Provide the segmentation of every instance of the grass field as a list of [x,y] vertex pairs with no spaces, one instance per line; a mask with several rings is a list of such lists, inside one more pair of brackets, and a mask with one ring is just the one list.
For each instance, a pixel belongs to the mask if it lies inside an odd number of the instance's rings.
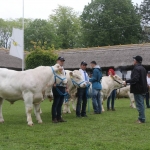
[[[51,110],[51,103],[47,100],[42,103],[41,106],[43,113],[41,114],[43,122],[43,124],[38,124],[33,114],[34,127],[27,126],[25,112],[24,104],[21,100],[12,105],[6,101],[4,102],[3,107],[3,115],[5,120],[5,124],[0,124],[0,150],[150,150],[150,109],[146,109],[146,119],[147,119],[145,124],[136,124],[135,121],[138,115],[137,110],[129,107],[129,100],[125,99],[120,99],[115,101],[115,105],[116,111],[107,111],[102,114],[92,115],[92,107],[90,108],[90,112],[87,113],[88,117],[86,118],[75,118],[75,111],[71,114],[66,114],[62,116],[68,121],[66,123],[52,124],[51,121],[50,108]],[[106,107],[106,102],[104,104]]]

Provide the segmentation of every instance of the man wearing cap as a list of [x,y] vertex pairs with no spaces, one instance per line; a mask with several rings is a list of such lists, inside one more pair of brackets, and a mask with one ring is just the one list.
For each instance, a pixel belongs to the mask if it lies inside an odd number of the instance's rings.
[[146,104],[147,108],[150,108],[149,101],[149,96],[150,82],[150,71],[148,71],[147,76],[147,85],[148,83],[147,87],[146,100]]
[[[63,122],[67,122],[62,118],[61,111],[64,99],[64,95],[62,95],[58,92],[61,91],[59,92],[64,93],[68,91],[67,87],[62,84],[58,85],[54,84],[52,89],[54,100],[53,99],[52,110],[52,122],[54,123]],[[57,65],[58,64],[63,67],[65,60],[63,57],[58,57],[57,61]],[[62,70],[65,75],[65,73],[64,68],[63,70]]]
[[131,74],[131,79],[130,79],[125,82],[125,86],[128,83],[130,83],[130,92],[134,94],[134,97],[137,109],[139,113],[139,117],[138,118],[137,123],[144,123],[145,121],[145,115],[144,98],[147,91],[147,87],[146,72],[145,68],[141,65],[142,63],[142,57],[140,56],[135,56],[137,57],[133,57],[133,63],[134,67]]
[[[76,107],[76,117],[87,117],[86,112],[87,98],[87,93],[86,88],[78,88],[77,91],[77,95],[78,99]],[[84,81],[88,83],[89,82],[89,78],[87,73],[86,72],[87,63],[84,61],[82,61],[80,67],[79,71],[80,71],[82,76],[84,80]],[[82,105],[81,107],[81,103],[82,101]]]
[[100,95],[100,91],[102,88],[100,81],[101,81],[102,77],[102,71],[99,65],[97,65],[96,61],[92,61],[91,64],[92,70],[93,68],[93,73],[91,78],[89,80],[92,84],[92,101],[94,112],[94,114],[101,114],[102,109]]

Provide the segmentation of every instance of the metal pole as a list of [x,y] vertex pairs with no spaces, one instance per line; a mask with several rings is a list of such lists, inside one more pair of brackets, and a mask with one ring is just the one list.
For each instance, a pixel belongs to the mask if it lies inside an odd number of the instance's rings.
[[23,52],[22,65],[22,72],[24,69],[24,0],[21,2],[23,2],[22,6],[23,4],[23,10],[22,23],[23,36],[22,39],[23,37],[23,42],[22,49],[23,47]]

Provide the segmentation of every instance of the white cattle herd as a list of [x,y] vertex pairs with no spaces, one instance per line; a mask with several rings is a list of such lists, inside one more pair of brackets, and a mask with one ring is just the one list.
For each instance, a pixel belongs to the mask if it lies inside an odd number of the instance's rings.
[[[31,116],[32,111],[33,107],[37,122],[42,124],[42,120],[40,114],[40,104],[47,96],[48,98],[52,97],[52,87],[55,82],[58,84],[60,83],[68,85],[70,97],[72,98],[68,99],[73,102],[73,108],[75,111],[76,105],[75,107],[76,97],[76,92],[78,87],[84,88],[86,85],[79,70],[70,71],[65,69],[66,74],[65,76],[62,72],[61,74],[62,68],[60,65],[57,64],[51,67],[47,66],[41,66],[34,69],[32,69],[24,71],[16,71],[3,68],[0,68],[0,123],[4,122],[2,111],[2,106],[3,100],[8,100],[11,104],[18,100],[22,100],[24,101],[28,125],[31,126],[33,125],[32,117]],[[121,89],[116,92],[119,94],[125,94],[129,96],[131,100],[131,105],[134,109],[135,108],[133,96],[129,91],[129,86],[125,87],[122,86],[124,82],[119,76],[116,75],[112,76],[104,76],[101,81],[102,85],[101,96],[102,103],[103,105],[103,100],[105,100],[110,94],[114,89]],[[70,109],[69,100],[68,102],[64,102],[63,113],[71,113]],[[102,104],[102,111],[104,111],[104,108]]]

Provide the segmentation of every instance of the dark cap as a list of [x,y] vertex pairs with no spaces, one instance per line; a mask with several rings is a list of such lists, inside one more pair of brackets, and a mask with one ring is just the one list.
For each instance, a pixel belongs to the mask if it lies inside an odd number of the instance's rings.
[[148,71],[148,74],[150,74],[150,71]]
[[141,56],[137,56],[132,58],[135,59],[137,62],[142,63],[142,57]]
[[60,57],[62,56],[58,57],[57,61],[58,60],[65,61],[64,57]]
[[86,67],[87,64],[84,60],[83,62],[82,60],[81,65],[85,65]]

